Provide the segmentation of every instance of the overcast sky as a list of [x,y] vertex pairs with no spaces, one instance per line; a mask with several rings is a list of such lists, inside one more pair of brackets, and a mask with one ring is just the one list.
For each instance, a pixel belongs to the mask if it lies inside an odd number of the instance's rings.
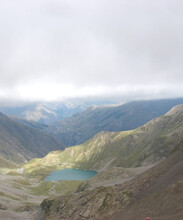
[[160,98],[179,97],[183,96],[183,0],[177,0],[57,0],[0,0],[0,101],[54,101],[66,98],[87,97],[106,97],[119,96],[123,99],[141,99]]

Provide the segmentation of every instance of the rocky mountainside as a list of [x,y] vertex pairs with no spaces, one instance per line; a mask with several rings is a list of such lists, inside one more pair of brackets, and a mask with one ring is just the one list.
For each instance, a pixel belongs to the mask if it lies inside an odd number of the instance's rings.
[[[125,210],[120,212],[116,215],[108,219],[116,220],[120,220],[122,215],[124,220],[129,220],[134,218],[138,220],[142,219],[146,216],[150,216],[150,219],[173,220],[178,219],[182,219],[183,215],[183,209],[182,211],[183,201],[183,171],[182,173],[183,165],[183,138],[180,142],[166,159],[157,165],[146,172],[138,176],[132,181],[126,183],[126,188],[130,190],[129,186],[134,192],[134,196],[130,203]],[[117,186],[120,191],[125,184]]]
[[[145,125],[127,134],[123,132],[116,134],[112,132],[109,140],[102,134],[99,142],[93,142],[93,147],[83,146],[83,148],[88,147],[87,151],[83,150],[74,160],[64,160],[66,155],[63,151],[64,157],[61,156],[62,153],[55,153],[55,159],[61,163],[66,163],[71,166],[77,165],[81,168],[84,164],[88,168],[98,168],[99,172],[94,178],[97,180],[101,174],[105,172],[106,182],[109,177],[109,166],[113,166],[116,169],[120,168],[119,165],[129,167],[153,164],[153,167],[147,169],[145,172],[135,175],[127,180],[120,183],[116,181],[116,184],[96,187],[91,188],[92,179],[87,181],[79,187],[76,193],[54,197],[46,199],[42,202],[39,214],[40,218],[49,220],[53,219],[82,220],[80,219],[111,220],[129,220],[134,219],[139,220],[144,219],[149,216],[150,219],[165,220],[171,220],[182,219],[183,215],[183,158],[183,140],[182,136],[183,130],[183,104],[175,107],[165,115],[151,121]],[[70,157],[74,157],[75,153],[81,151],[78,146],[66,150]],[[119,139],[113,142],[112,147],[117,153],[108,152],[111,139]],[[104,157],[98,156],[96,151],[100,154],[100,150],[104,152],[108,151]],[[111,155],[112,160],[108,164],[105,158],[107,155]],[[49,155],[42,160],[50,165],[50,161]],[[81,162],[83,153],[86,158],[83,163]],[[52,153],[52,162],[54,157]],[[123,139],[126,139],[126,143]]]
[[134,129],[146,123],[154,118],[158,117],[164,114],[170,110],[175,105],[183,103],[183,99],[174,99],[170,100],[162,100],[140,101],[132,102],[118,106],[108,107],[91,107],[85,111],[64,119],[57,123],[53,126],[45,128],[47,131],[57,136],[65,145],[70,146],[83,143],[93,136],[97,133],[103,131],[121,131]]
[[131,219],[142,220],[149,216],[150,219],[165,220],[171,220],[182,219],[183,215],[183,171],[182,173],[183,165],[183,138],[166,159],[144,173],[138,175],[132,179],[121,184],[117,184],[114,186],[100,187],[90,190],[86,190],[72,194],[44,200],[41,205],[42,219],[53,219],[57,220],[62,219],[79,220],[83,219],[108,220],[133,220]]
[[48,134],[40,131],[18,123],[4,115],[5,114],[0,113],[0,165],[2,166],[6,166],[9,162],[10,164],[15,163],[21,163],[36,157],[41,157],[47,154],[48,152],[59,149],[59,150],[64,149],[65,146],[60,141]]

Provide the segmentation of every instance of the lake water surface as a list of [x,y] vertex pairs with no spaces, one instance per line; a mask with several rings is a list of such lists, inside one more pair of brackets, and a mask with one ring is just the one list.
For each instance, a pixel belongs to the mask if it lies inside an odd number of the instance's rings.
[[97,172],[95,171],[84,170],[76,169],[64,169],[60,170],[54,171],[47,177],[46,177],[45,181],[49,181],[64,180],[85,180],[90,178],[97,174]]

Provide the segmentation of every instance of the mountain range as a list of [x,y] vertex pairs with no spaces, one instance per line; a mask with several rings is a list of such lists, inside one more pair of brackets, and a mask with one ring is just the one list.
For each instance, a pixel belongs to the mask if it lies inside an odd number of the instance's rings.
[[79,144],[83,143],[93,136],[97,133],[103,131],[122,131],[134,129],[146,123],[154,118],[158,117],[164,114],[170,110],[173,106],[183,103],[183,99],[182,98],[178,99],[168,99],[160,100],[140,101],[136,101],[117,106],[103,107],[92,107],[86,110],[67,118],[63,119],[52,126],[48,126],[45,130],[59,138],[66,146],[70,146]]
[[100,106],[103,105],[116,103],[115,101],[103,100],[83,100],[76,99],[74,100],[69,100],[61,102],[39,103],[31,104],[16,106],[0,106],[0,111],[10,117],[16,118],[20,118],[28,121],[41,123],[42,124],[50,125],[64,118],[69,117],[77,113],[81,112],[94,105]]

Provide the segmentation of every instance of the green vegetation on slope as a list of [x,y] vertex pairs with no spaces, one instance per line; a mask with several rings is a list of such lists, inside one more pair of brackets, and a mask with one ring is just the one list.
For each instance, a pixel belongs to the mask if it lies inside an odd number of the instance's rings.
[[[39,169],[51,170],[55,169],[72,168],[77,168],[95,170],[100,170],[109,167],[113,167],[117,166],[122,167],[139,167],[137,166],[152,164],[159,161],[168,156],[175,146],[179,142],[182,137],[183,127],[183,105],[181,105],[179,111],[171,111],[163,117],[157,118],[142,126],[134,130],[122,132],[103,132],[96,135],[93,138],[81,145],[70,147],[62,151],[52,152],[42,159],[36,159],[24,165],[25,173],[33,173]],[[180,107],[176,107],[177,110]]]
[[31,188],[31,193],[33,193],[35,195],[63,195],[76,191],[81,183],[83,182],[81,181],[75,180],[71,181],[71,180],[69,181],[58,181],[42,182],[37,186]]

